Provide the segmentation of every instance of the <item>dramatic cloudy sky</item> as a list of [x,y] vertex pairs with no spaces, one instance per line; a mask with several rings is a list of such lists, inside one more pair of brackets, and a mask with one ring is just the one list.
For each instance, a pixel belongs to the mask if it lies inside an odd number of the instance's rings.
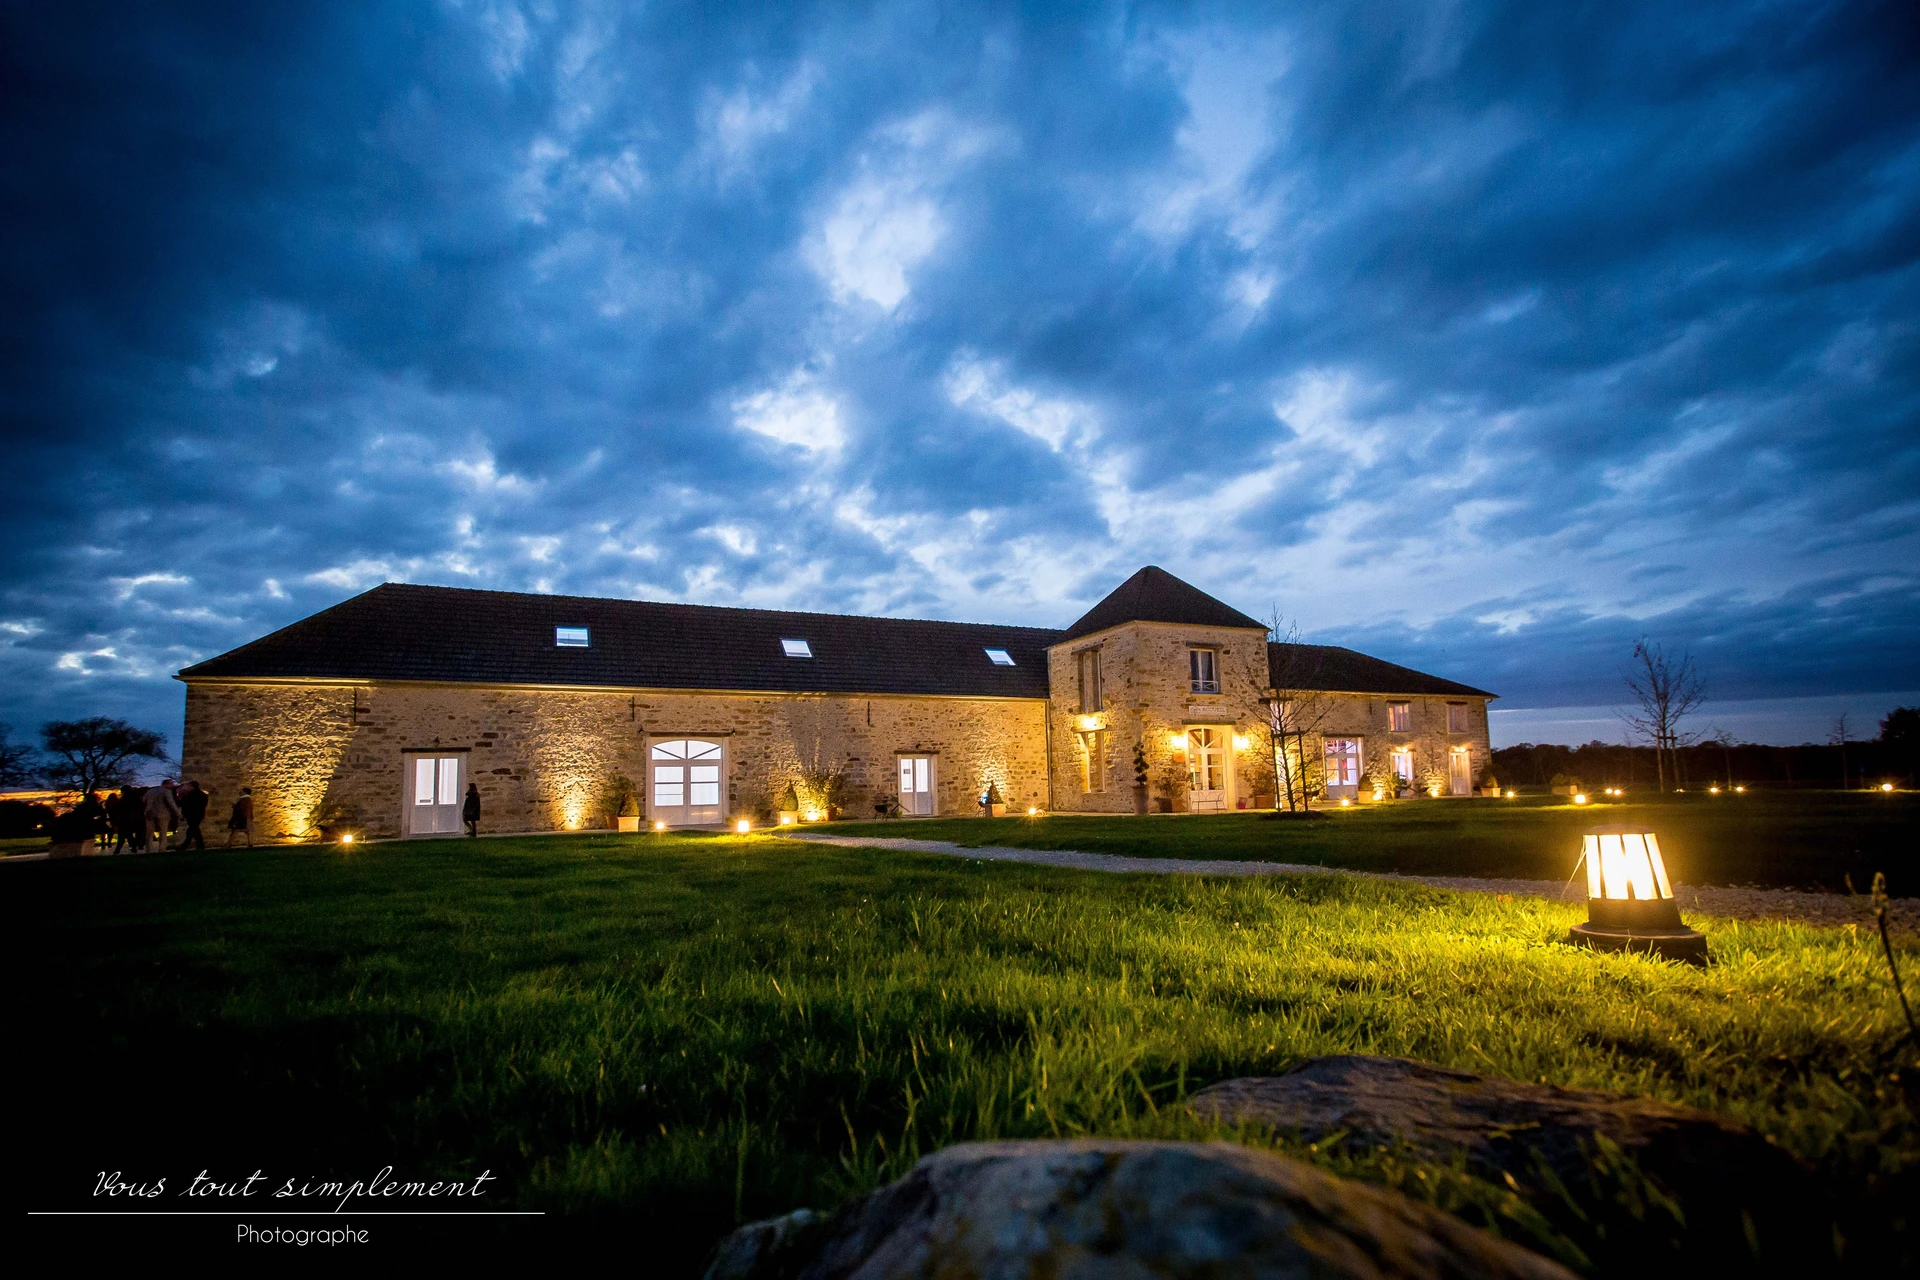
[[1864,696],[1920,689],[1920,36],[1912,4],[1439,2],[1233,7],[860,4],[731,7],[481,1],[437,4],[9,5],[4,20],[4,426],[10,472],[0,553],[0,717],[27,731],[51,715],[126,714],[177,734],[181,692],[171,672],[385,580],[1063,626],[1138,565],[1158,563],[1250,612],[1499,691],[1517,708],[1607,704],[1636,634],[1692,649],[1721,700]]

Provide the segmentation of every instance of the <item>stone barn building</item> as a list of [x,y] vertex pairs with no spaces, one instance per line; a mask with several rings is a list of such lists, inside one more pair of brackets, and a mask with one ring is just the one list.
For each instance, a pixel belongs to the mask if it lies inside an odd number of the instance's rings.
[[1155,567],[1142,569],[1066,630],[800,613],[386,584],[178,674],[188,687],[182,770],[224,801],[251,785],[260,835],[293,840],[347,830],[371,837],[456,833],[466,785],[477,784],[489,832],[603,828],[621,795],[634,793],[647,825],[714,827],[742,819],[768,824],[788,802],[807,820],[837,808],[847,815],[976,815],[990,786],[1013,811],[1134,812],[1137,747],[1154,809],[1212,812],[1273,805],[1292,786],[1322,798],[1471,794],[1490,763],[1486,692],[1341,648],[1270,643],[1265,625]]

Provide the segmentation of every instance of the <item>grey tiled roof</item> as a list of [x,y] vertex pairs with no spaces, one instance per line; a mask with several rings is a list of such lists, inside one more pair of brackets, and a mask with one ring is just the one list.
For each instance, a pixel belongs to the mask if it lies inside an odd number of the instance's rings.
[[1268,643],[1270,677],[1275,686],[1310,691],[1421,695],[1492,697],[1499,696],[1464,684],[1430,675],[1338,646]]
[[[1157,569],[1141,570],[1069,630],[729,608],[388,583],[179,673],[183,680],[258,679],[324,679],[759,691],[1043,698],[1048,694],[1047,648],[1077,635],[1135,620],[1250,627],[1262,625]],[[1367,693],[1495,696],[1334,645],[1268,645],[1273,679],[1300,688]],[[556,646],[555,627],[588,627],[591,642],[584,648]],[[782,639],[805,639],[814,656],[802,659],[784,656]],[[985,650],[1006,649],[1016,665],[995,666]],[[1285,672],[1289,647],[1295,654],[1291,675]]]
[[1122,583],[1067,629],[1065,637],[1071,639],[1130,622],[1141,621],[1267,630],[1266,625],[1210,596],[1157,566],[1146,566]]
[[[482,683],[1044,698],[1047,694],[1046,648],[1062,637],[1050,629],[758,610],[516,593],[387,583],[251,643],[181,671],[181,679],[324,678]],[[586,648],[563,648],[554,643],[557,626],[586,626],[591,638]],[[786,658],[780,641],[805,638],[814,657]],[[1017,665],[997,666],[984,653],[990,647],[1007,649]]]

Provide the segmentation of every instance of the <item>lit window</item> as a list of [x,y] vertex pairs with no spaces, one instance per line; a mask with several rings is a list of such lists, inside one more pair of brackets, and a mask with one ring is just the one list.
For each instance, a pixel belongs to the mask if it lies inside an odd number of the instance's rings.
[[559,647],[589,647],[589,629],[585,627],[573,627],[555,626],[555,644]]
[[1395,777],[1404,783],[1411,785],[1413,778],[1413,760],[1411,751],[1407,749],[1396,749],[1391,754],[1392,769]]
[[1466,704],[1454,703],[1449,703],[1447,707],[1448,733],[1466,733],[1471,731],[1470,726],[1469,708]]
[[1011,666],[1016,665],[1008,650],[996,648],[988,648],[984,651],[994,665]]
[[791,658],[809,658],[813,657],[808,640],[802,639],[782,638],[781,643],[785,655]]
[[1077,654],[1079,687],[1079,711],[1084,714],[1099,713],[1103,707],[1103,699],[1100,651],[1097,647]]
[[1194,648],[1190,650],[1191,691],[1196,694],[1215,694],[1220,692],[1216,664],[1217,656],[1213,649]]
[[1389,728],[1390,732],[1410,732],[1411,704],[1407,702],[1392,702],[1388,704]]

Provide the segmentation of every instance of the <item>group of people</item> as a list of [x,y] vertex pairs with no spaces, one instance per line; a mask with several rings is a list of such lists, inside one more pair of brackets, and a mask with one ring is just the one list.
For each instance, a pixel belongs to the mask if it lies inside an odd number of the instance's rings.
[[[193,779],[178,787],[173,779],[167,779],[157,786],[145,788],[127,785],[103,799],[89,790],[76,810],[87,819],[100,849],[113,853],[207,848],[202,829],[212,797]],[[253,847],[253,802],[251,788],[244,786],[234,803],[228,823],[226,848],[243,836],[247,847]]]

